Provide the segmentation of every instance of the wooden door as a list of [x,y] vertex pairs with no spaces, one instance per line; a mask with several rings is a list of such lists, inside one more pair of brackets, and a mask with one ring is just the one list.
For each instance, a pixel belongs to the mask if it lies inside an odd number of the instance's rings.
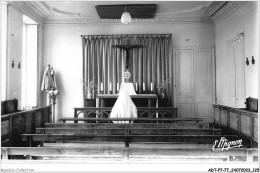
[[193,55],[194,51],[192,50],[176,50],[176,69],[177,95],[178,116],[179,117],[185,118],[189,118],[194,117],[194,93],[193,88],[194,88],[193,67]]
[[211,63],[212,65],[211,50],[209,49],[196,49],[194,55],[194,95],[195,113],[195,117],[202,118],[211,118],[212,116],[212,107],[213,101],[212,96],[213,98],[212,92],[212,72]]
[[178,117],[185,118],[192,118],[194,117],[208,119],[212,117],[213,90],[212,87],[213,80],[212,75],[212,62],[211,49],[180,49],[176,51],[176,86],[178,113]]

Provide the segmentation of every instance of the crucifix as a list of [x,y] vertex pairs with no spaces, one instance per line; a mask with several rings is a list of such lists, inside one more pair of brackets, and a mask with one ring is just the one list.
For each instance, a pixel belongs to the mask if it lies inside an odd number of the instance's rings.
[[120,48],[126,51],[126,67],[125,65],[127,71],[128,68],[129,58],[129,50],[135,48],[141,48],[144,46],[140,45],[112,45],[112,47],[115,47]]

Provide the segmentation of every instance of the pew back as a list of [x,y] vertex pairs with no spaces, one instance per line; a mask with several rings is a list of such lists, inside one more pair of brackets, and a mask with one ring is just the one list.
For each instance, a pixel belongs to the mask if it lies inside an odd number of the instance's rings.
[[48,106],[46,107],[38,108],[28,111],[23,111],[5,115],[1,117],[1,145],[4,146],[18,146],[20,147],[24,145],[22,141],[22,134],[27,133],[35,133],[37,127],[44,127],[44,124],[50,122],[51,118],[50,119],[51,113],[51,108],[52,107]]

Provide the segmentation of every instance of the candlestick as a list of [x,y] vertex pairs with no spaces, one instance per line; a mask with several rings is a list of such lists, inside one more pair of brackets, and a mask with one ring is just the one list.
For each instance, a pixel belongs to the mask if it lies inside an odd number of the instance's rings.
[[101,82],[100,92],[101,91],[103,91],[103,83]]
[[119,83],[117,83],[117,91],[119,91]]
[[110,91],[112,91],[112,85],[110,81],[109,90]]
[[153,83],[151,81],[151,91],[153,91]]
[[145,83],[143,83],[143,91],[145,91]]

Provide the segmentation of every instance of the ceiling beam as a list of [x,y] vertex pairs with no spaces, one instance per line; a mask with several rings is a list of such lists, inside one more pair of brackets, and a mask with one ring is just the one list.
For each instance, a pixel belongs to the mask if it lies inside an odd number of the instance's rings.
[[210,16],[213,21],[215,24],[221,21],[231,14],[245,3],[247,2],[245,1],[217,1],[219,2],[214,2],[203,12],[207,15]]
[[100,18],[101,19],[120,19],[123,12],[124,13],[126,11],[130,13],[131,17],[137,19],[147,19],[154,18],[156,12],[157,6],[156,4],[132,4],[128,5],[99,5],[95,6],[95,7]]

